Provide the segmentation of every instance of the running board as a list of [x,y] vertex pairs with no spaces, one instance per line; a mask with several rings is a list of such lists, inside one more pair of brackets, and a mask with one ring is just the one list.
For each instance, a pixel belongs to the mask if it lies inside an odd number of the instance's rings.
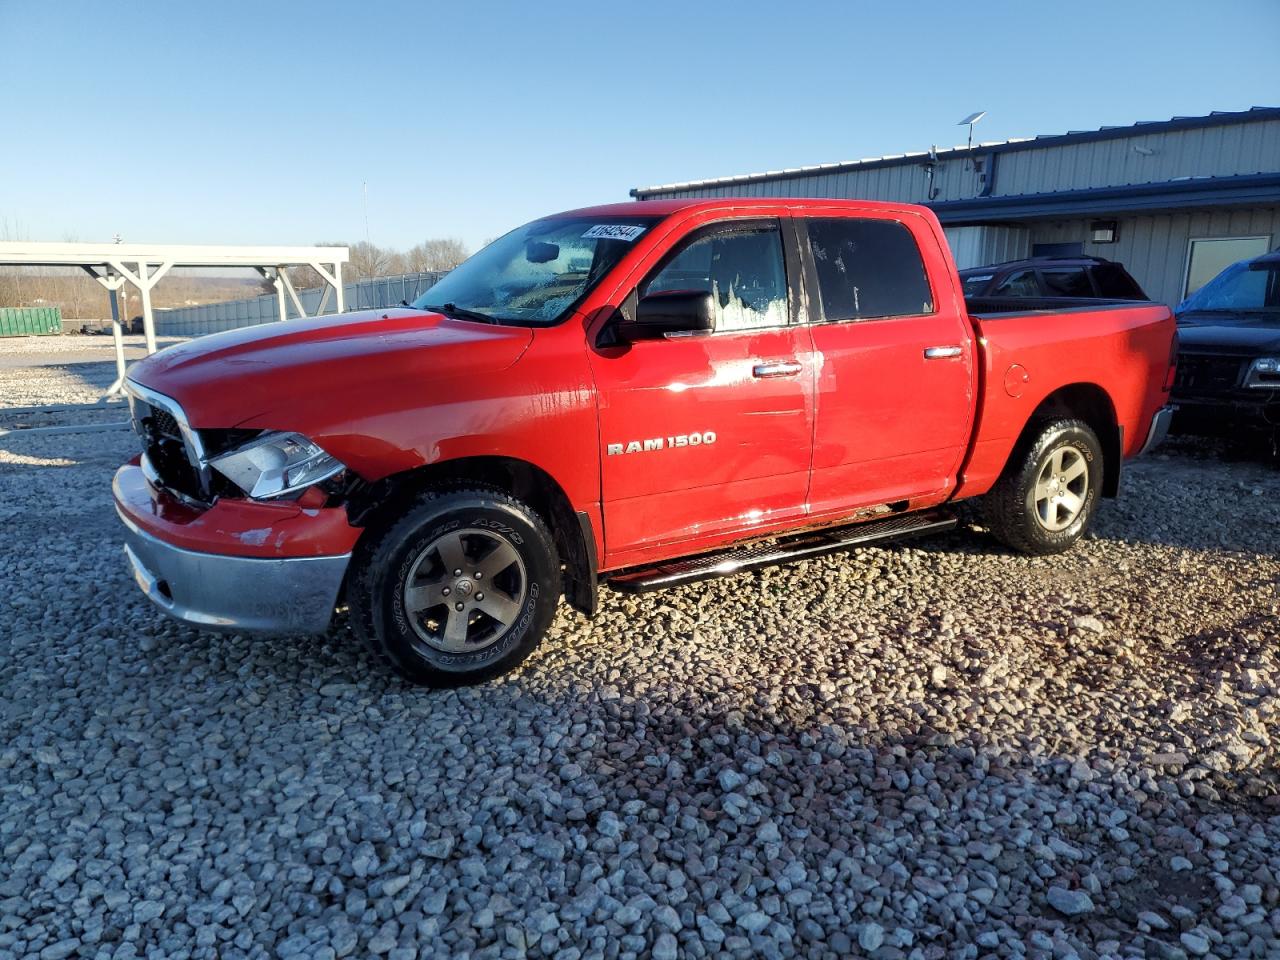
[[607,583],[615,589],[629,593],[641,593],[786,562],[813,558],[855,546],[940,532],[954,528],[958,522],[956,517],[942,510],[898,515],[854,525],[809,532],[764,545],[750,546],[678,560],[656,566],[630,569],[607,576]]

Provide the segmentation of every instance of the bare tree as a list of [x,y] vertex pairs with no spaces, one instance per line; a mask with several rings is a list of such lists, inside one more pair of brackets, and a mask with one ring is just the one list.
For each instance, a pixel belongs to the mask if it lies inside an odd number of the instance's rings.
[[350,258],[347,268],[351,279],[357,280],[390,275],[393,262],[393,252],[366,241],[359,241],[350,245]]
[[[450,270],[466,259],[469,253],[465,244],[457,238],[443,238],[424,241],[405,252],[384,248],[367,241],[344,244],[330,241],[320,243],[319,246],[348,246],[350,258],[343,271],[345,281],[352,281],[411,273]],[[319,287],[323,281],[312,268],[305,266],[289,267],[289,279],[298,289]]]
[[469,255],[466,245],[457,238],[429,239],[413,247],[404,256],[406,272],[446,271],[453,269]]

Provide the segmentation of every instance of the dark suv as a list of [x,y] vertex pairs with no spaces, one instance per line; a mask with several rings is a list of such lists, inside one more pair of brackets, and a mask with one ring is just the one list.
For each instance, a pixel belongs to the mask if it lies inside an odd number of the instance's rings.
[[959,271],[965,298],[1033,298],[1040,299],[1077,298],[1123,300],[1148,300],[1147,295],[1121,264],[1098,257],[1057,257],[1049,256],[1024,259]]
[[1264,255],[1230,265],[1175,308],[1181,346],[1174,397],[1179,407],[1173,423],[1177,432],[1261,436],[1275,449],[1280,441],[1280,249]]

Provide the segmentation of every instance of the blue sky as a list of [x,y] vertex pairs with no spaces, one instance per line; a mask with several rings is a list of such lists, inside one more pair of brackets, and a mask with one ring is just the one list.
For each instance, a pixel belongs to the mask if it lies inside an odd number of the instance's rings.
[[1025,0],[799,3],[760,2],[520,3],[306,2],[94,3],[0,0],[0,74],[6,91],[0,169],[0,231],[40,240],[107,240],[117,231],[133,242],[304,243],[365,237],[361,182],[367,180],[369,232],[373,242],[402,248],[429,237],[459,236],[471,246],[545,212],[625,198],[633,186],[886,154],[964,142],[958,119],[985,108],[979,138],[999,139],[1280,103],[1275,41],[1280,35],[1280,0],[1082,0],[1069,4]]

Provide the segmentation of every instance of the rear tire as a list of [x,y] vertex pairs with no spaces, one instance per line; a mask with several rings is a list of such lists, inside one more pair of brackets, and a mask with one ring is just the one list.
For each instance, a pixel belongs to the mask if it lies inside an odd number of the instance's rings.
[[1056,554],[1068,549],[1085,534],[1092,520],[1103,481],[1104,458],[1098,437],[1086,422],[1076,419],[1059,419],[1044,422],[1016,449],[1006,470],[982,502],[985,523],[996,538],[1015,550],[1034,555]]
[[413,683],[433,687],[454,687],[480,683],[512,670],[536,648],[555,614],[561,591],[560,563],[551,533],[533,509],[497,488],[469,487],[428,491],[413,501],[404,515],[381,530],[371,530],[356,559],[347,595],[353,629],[398,673]]

